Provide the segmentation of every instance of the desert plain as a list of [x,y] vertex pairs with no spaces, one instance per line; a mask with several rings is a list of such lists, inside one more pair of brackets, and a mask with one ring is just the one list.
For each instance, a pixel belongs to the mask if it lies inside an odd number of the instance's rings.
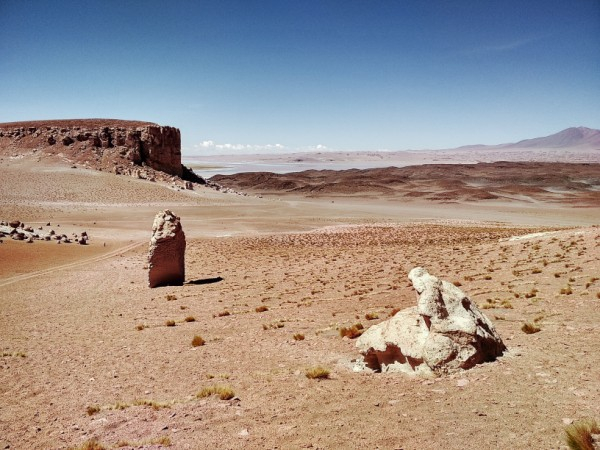
[[[90,235],[88,245],[2,240],[0,254],[0,449],[32,449],[103,448],[456,449],[562,449],[565,425],[586,417],[600,419],[600,193],[596,184],[576,185],[579,172],[568,165],[536,167],[529,177],[498,187],[495,183],[507,166],[486,167],[489,172],[459,187],[453,174],[471,171],[466,167],[420,172],[398,188],[351,189],[356,174],[322,173],[330,179],[314,181],[315,174],[293,175],[261,187],[248,175],[230,181],[232,190],[247,193],[221,192],[197,184],[191,191],[172,184],[97,171],[55,157],[35,155],[3,156],[0,160],[0,220],[19,220],[35,228]],[[417,301],[406,274],[416,265],[460,287],[491,320],[509,350],[500,358],[465,371],[432,378],[353,371],[358,353],[353,339],[340,336],[340,329],[360,323],[365,329]],[[179,216],[186,236],[186,285],[148,289],[147,251],[154,214],[168,208]],[[363,186],[380,186],[384,172],[359,175]],[[561,186],[545,185],[551,175],[565,172],[570,178]],[[328,378],[310,379],[305,373],[316,366],[329,370]],[[587,178],[599,177],[598,165],[590,163]],[[521,330],[526,322],[539,331],[529,334]]]

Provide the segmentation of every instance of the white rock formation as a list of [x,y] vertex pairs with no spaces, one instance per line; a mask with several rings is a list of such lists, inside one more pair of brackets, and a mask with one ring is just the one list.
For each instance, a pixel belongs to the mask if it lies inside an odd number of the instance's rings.
[[154,220],[149,248],[149,287],[153,288],[155,287],[169,285],[182,285],[185,279],[185,264],[184,260],[186,244],[185,235],[182,229],[179,218],[168,209],[157,214]]
[[392,318],[368,329],[358,340],[356,344],[364,359],[362,364],[372,370],[386,372],[402,372],[418,375],[440,374],[470,368],[477,364],[494,360],[504,352],[506,348],[491,322],[459,288],[428,273],[425,269],[418,267],[410,271],[409,278],[418,294],[417,306],[408,308],[399,312]]

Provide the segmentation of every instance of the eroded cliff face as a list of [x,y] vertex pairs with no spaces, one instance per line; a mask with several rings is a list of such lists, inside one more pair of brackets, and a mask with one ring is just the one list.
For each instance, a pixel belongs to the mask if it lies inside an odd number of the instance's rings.
[[75,163],[85,164],[101,170],[108,170],[118,173],[126,173],[135,170],[134,166],[144,166],[180,177],[184,176],[181,161],[181,141],[179,129],[146,122],[122,121],[106,119],[84,119],[51,121],[19,122],[0,124],[0,154],[7,156],[17,156],[29,153],[51,154],[61,156]]

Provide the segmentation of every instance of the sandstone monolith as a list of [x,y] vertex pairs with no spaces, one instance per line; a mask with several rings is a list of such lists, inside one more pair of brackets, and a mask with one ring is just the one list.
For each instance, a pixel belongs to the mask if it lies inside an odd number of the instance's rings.
[[418,267],[410,271],[409,278],[418,295],[417,306],[404,309],[388,320],[369,328],[358,340],[356,345],[363,356],[362,364],[372,370],[384,372],[402,372],[418,375],[427,375],[447,373],[462,369],[468,369],[479,363],[492,361],[503,354],[506,348],[491,322],[459,288],[428,273],[425,269]]
[[184,260],[186,244],[185,235],[181,227],[180,218],[169,210],[165,210],[158,213],[154,220],[149,248],[149,288],[168,285],[182,285],[185,279],[185,264]]

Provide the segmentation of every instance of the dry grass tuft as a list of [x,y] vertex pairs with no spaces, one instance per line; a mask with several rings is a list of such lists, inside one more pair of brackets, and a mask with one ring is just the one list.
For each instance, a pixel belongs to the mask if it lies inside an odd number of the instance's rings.
[[304,334],[296,333],[298,334],[294,334],[293,337],[294,340],[299,341],[304,340],[305,338]]
[[127,403],[119,401],[118,401],[113,405],[112,405],[107,409],[116,410],[123,410],[129,408],[131,405]]
[[223,317],[231,315],[231,313],[227,310],[225,310],[217,314],[218,317]]
[[379,315],[376,313],[369,313],[365,314],[365,319],[368,320],[375,320],[379,318]]
[[341,337],[347,337],[350,339],[354,339],[363,334],[364,328],[361,323],[358,323],[350,327],[340,327],[339,332]]
[[168,301],[172,301],[177,300],[177,299],[176,295],[172,294],[168,294],[167,296],[166,294],[166,300]]
[[74,448],[73,450],[108,450],[108,448],[101,444],[97,439],[93,438],[89,440],[84,442],[83,444],[79,446]]
[[328,379],[330,374],[329,370],[321,366],[317,366],[306,370],[305,375],[307,378],[312,379]]
[[213,395],[218,395],[221,400],[228,400],[234,398],[235,394],[231,387],[227,386],[215,385],[203,388],[196,396],[198,398],[204,398],[209,397]]
[[593,450],[595,449],[592,438],[592,434],[600,434],[600,427],[596,421],[592,419],[584,419],[570,425],[565,428],[566,442],[571,450]]
[[2,357],[17,357],[26,358],[26,354],[23,352],[18,351],[16,352],[8,352],[4,351],[0,353],[1,358]]
[[97,405],[91,405],[86,408],[86,411],[89,417],[101,411],[101,407]]
[[532,290],[528,293],[525,294],[525,298],[527,298],[527,299],[535,297],[537,295],[538,291],[536,288],[532,288]]
[[195,335],[192,340],[192,346],[196,347],[205,345],[205,341],[201,336],[197,335]]
[[170,404],[166,403],[157,402],[153,400],[141,399],[137,399],[133,401],[133,406],[149,406],[153,408],[154,410],[158,410],[162,408],[170,408],[171,406]]
[[255,307],[255,312],[259,313],[262,312],[268,311],[269,309],[268,307],[263,305],[264,306],[260,306],[256,308]]
[[529,334],[533,334],[538,332],[541,331],[541,328],[534,324],[529,322],[527,322],[522,325],[521,329],[524,333]]
[[269,324],[263,324],[262,326],[263,330],[276,329],[282,328],[286,325],[283,322],[279,321],[278,322],[274,322]]
[[565,288],[561,288],[560,293],[560,294],[565,295],[571,295],[573,292],[571,287],[569,283]]
[[150,445],[159,445],[168,447],[172,445],[171,439],[167,436],[163,436],[156,438],[139,442],[123,440],[118,441],[115,447],[119,448],[126,447],[132,447],[136,448],[137,447],[141,448]]
[[174,327],[176,324],[174,320],[167,320],[165,323],[166,326],[169,327]]
[[184,320],[186,322],[194,322],[196,321],[195,317],[191,316],[187,316]]
[[150,441],[150,445],[154,445],[171,446],[172,444],[170,437],[166,436],[161,436]]

